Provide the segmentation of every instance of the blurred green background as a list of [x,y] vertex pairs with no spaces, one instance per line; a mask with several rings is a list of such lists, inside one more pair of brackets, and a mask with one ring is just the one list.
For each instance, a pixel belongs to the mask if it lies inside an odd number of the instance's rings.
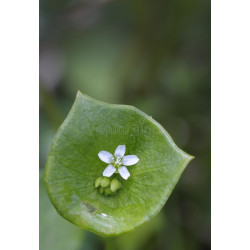
[[[89,250],[102,249],[133,250],[148,249],[179,250],[202,250],[211,249],[210,240],[210,137],[210,0],[159,0],[155,1],[143,0],[112,1],[106,0],[40,0],[40,197],[40,250]],[[159,215],[133,232],[114,238],[103,238],[79,229],[60,217],[52,206],[47,196],[42,178],[46,159],[53,136],[72,105],[78,89],[90,96],[106,102],[133,105],[151,116],[165,127],[179,147],[196,157],[186,169],[171,196]]]

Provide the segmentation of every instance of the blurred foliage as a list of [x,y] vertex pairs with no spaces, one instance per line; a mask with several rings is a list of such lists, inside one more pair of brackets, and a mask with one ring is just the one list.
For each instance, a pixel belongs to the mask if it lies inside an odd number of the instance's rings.
[[[55,132],[72,105],[76,93],[78,89],[90,96],[111,103],[119,103],[133,105],[152,116],[166,128],[178,146],[196,157],[185,171],[175,190],[164,207],[161,216],[162,225],[153,227],[145,238],[140,235],[139,229],[130,234],[135,238],[124,240],[125,235],[106,241],[88,232],[81,244],[81,249],[104,249],[105,245],[115,245],[119,250],[127,245],[129,249],[142,249],[201,250],[210,249],[210,88],[210,0],[201,1],[195,0],[186,1],[182,0],[135,1],[131,0],[71,0],[40,0],[40,7],[40,169],[44,167],[50,143]],[[53,250],[59,250],[64,249],[54,245]],[[46,222],[41,213],[40,220]],[[46,235],[39,240],[46,241]],[[47,237],[52,237],[51,233],[47,233]]]

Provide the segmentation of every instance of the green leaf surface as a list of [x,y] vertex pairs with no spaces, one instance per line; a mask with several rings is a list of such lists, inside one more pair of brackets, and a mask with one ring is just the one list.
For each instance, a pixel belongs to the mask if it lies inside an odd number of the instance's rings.
[[39,183],[39,249],[42,250],[80,250],[83,243],[85,232],[81,229],[78,228],[67,221],[66,221],[60,216],[58,214],[52,205],[47,195],[43,179],[43,175],[41,172]]
[[[118,235],[132,230],[158,213],[165,203],[179,179],[188,162],[193,158],[178,148],[164,128],[149,116],[134,107],[125,105],[114,105],[100,102],[78,92],[75,102],[70,112],[58,131],[52,143],[46,166],[45,180],[49,196],[57,211],[66,219],[78,226],[104,236]],[[127,180],[121,179],[122,186],[116,194],[111,196],[104,196],[95,187],[95,180],[101,176],[107,165],[99,159],[98,153],[103,150],[113,153],[118,145],[126,145],[126,155],[137,155],[140,160],[137,164],[129,167],[130,176]]]

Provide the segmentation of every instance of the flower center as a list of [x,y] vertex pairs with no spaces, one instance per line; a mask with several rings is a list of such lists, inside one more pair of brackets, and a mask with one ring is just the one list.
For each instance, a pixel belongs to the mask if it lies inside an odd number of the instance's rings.
[[119,167],[122,163],[122,158],[118,157],[116,159],[115,157],[114,165],[115,167]]

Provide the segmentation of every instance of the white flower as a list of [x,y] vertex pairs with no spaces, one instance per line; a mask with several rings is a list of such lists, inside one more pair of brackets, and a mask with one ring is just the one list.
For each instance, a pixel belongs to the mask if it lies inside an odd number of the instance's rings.
[[109,164],[105,169],[103,173],[103,176],[109,177],[113,175],[115,172],[120,174],[123,178],[127,180],[130,175],[126,166],[130,166],[136,164],[139,160],[139,158],[135,155],[130,155],[124,156],[125,154],[126,149],[125,145],[119,145],[116,149],[114,155],[106,151],[100,151],[98,154],[99,158],[104,162],[108,164]]

